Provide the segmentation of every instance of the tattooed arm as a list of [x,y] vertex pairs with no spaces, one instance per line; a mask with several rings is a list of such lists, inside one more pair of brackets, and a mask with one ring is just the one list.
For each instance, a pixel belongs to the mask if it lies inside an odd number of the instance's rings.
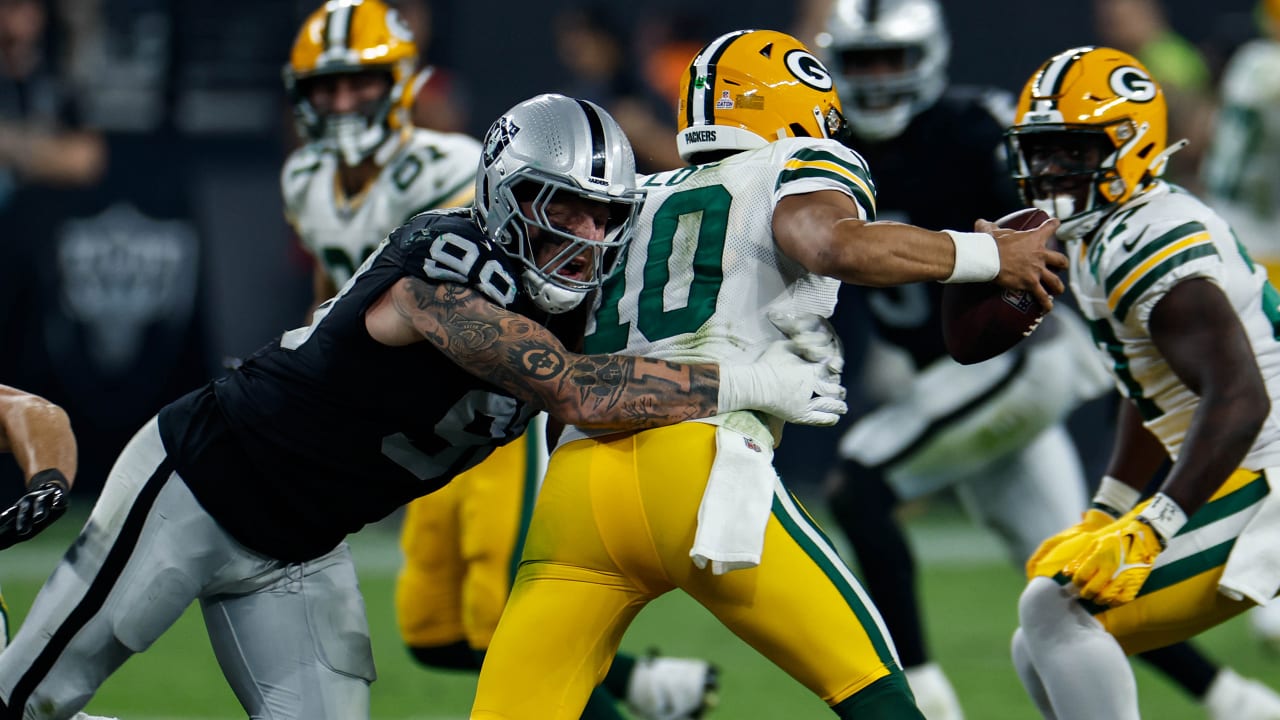
[[548,411],[553,417],[567,424],[604,429],[631,430],[655,427],[716,414],[720,379],[717,365],[684,365],[648,358],[611,355],[582,355],[568,351],[550,331],[525,316],[505,310],[471,289],[457,284],[431,284],[416,278],[403,278],[389,292],[389,301],[398,317],[464,369]]

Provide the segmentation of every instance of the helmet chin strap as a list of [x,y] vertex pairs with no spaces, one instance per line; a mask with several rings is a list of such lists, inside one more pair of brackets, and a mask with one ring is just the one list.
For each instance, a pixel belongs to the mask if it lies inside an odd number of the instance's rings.
[[524,287],[534,304],[541,309],[552,314],[560,314],[570,311],[579,305],[588,293],[576,291],[554,285],[540,277],[537,272],[531,269],[526,269],[522,275]]

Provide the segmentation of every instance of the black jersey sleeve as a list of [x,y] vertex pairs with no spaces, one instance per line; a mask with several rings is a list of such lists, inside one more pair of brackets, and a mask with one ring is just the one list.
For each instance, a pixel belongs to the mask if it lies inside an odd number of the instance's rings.
[[388,242],[399,257],[405,274],[434,283],[457,283],[473,288],[498,305],[508,309],[517,301],[518,287],[511,267],[515,262],[482,232],[472,220],[467,209],[444,212],[430,212],[417,215],[388,235]]

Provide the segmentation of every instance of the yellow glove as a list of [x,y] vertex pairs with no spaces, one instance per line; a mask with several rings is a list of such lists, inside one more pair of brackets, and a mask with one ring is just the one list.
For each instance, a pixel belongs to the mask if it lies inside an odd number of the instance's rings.
[[1157,494],[1152,500],[1096,532],[1092,543],[1064,567],[1063,571],[1080,589],[1080,598],[1104,605],[1119,605],[1134,600],[1150,573],[1156,558],[1188,518],[1175,501],[1162,494]]
[[1102,510],[1095,508],[1090,508],[1084,514],[1080,522],[1044,540],[1026,563],[1025,568],[1028,580],[1042,573],[1037,572],[1037,568],[1050,554],[1053,550],[1072,538],[1082,534],[1091,533],[1115,521],[1115,517]]

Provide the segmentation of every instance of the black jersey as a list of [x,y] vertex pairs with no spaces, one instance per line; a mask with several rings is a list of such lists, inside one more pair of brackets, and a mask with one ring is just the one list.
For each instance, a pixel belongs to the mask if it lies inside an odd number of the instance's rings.
[[[971,232],[975,219],[994,220],[1020,206],[1003,154],[1003,133],[1013,116],[1012,98],[1002,91],[973,88],[951,88],[930,108],[917,115],[899,137],[880,143],[854,142],[854,148],[866,159],[877,189],[877,219],[906,222],[932,230],[952,229]],[[909,353],[920,368],[945,355],[939,313],[942,284],[921,283],[889,288],[864,289],[877,336]],[[845,301],[839,305],[854,308],[858,303]],[[846,285],[844,292],[856,292]]]
[[403,276],[466,284],[502,307],[540,318],[516,284],[514,263],[481,232],[465,211],[420,214],[392,233],[334,299],[319,307],[312,325],[291,331],[245,360],[241,368],[168,406],[159,414],[162,437],[174,465],[201,504],[236,540],[257,551],[286,561],[306,560],[330,550],[346,535],[385,516],[404,503],[439,488],[461,472],[479,463],[496,447],[518,437],[537,411],[507,392],[468,373],[426,341],[400,347],[383,346],[367,334],[364,312]]

